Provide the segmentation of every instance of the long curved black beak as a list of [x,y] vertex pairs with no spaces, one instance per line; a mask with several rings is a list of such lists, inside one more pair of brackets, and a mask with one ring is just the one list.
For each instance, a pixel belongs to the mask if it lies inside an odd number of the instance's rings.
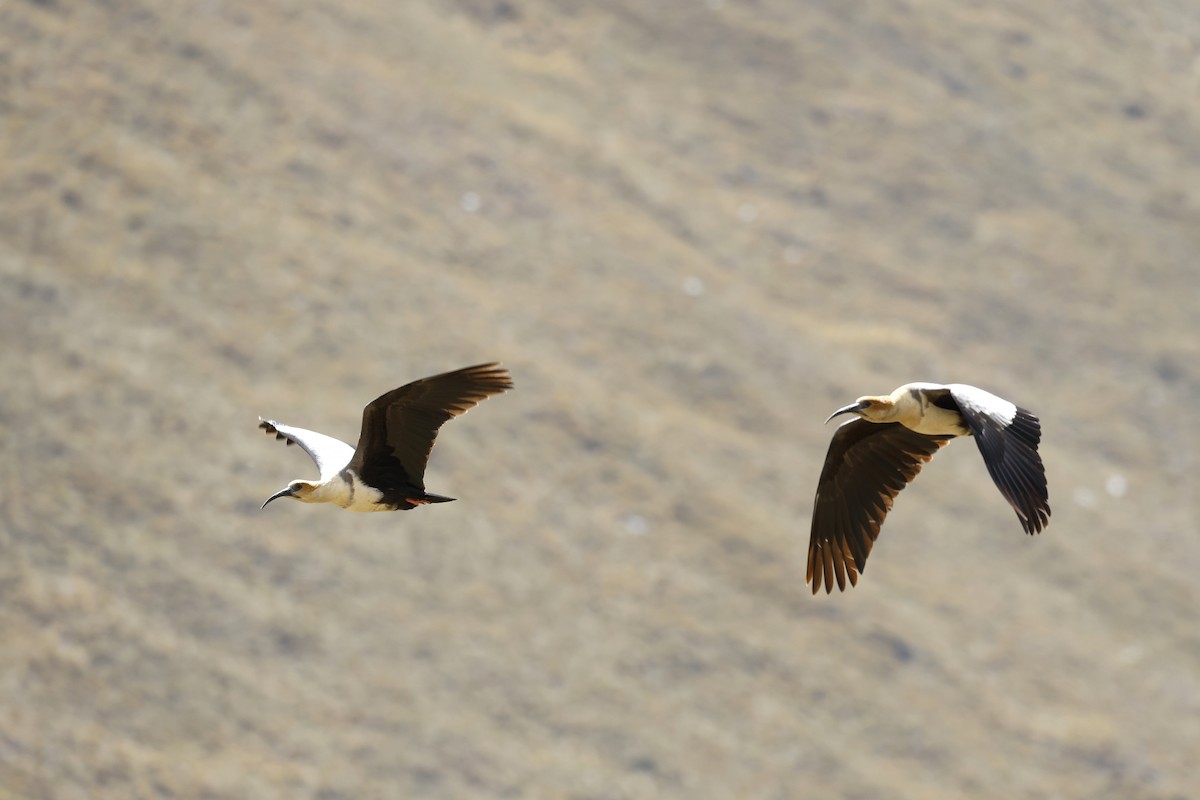
[[855,402],[855,403],[842,407],[829,416],[825,422],[825,425],[834,418],[842,414],[855,413],[864,409],[866,405],[860,402]]
[[276,499],[287,496],[293,496],[294,494],[293,489],[289,486],[273,495],[264,502],[261,508],[265,509],[266,505]]

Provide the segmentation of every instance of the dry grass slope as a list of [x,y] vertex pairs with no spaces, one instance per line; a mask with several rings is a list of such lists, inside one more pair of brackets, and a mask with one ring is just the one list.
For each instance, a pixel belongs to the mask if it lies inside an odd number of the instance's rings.
[[[1200,16],[1191,5],[738,2],[577,4],[536,1],[232,3],[11,1],[0,8],[0,449],[0,798],[645,798],[649,797],[1178,798],[1194,795],[1194,746],[1200,739],[1200,504],[1195,484],[1200,428],[1189,399],[1199,388],[1200,113],[1194,103]],[[1055,516],[1044,536],[1025,538],[968,441],[947,448],[897,503],[858,590],[813,600],[802,584],[811,495],[830,432],[819,421],[853,397],[918,379],[970,382],[998,392],[1040,413]],[[409,379],[491,358],[511,367],[518,387],[449,424],[432,458],[428,487],[460,502],[403,514],[365,515],[260,501],[311,465],[254,429],[257,414],[354,439],[363,402]]]

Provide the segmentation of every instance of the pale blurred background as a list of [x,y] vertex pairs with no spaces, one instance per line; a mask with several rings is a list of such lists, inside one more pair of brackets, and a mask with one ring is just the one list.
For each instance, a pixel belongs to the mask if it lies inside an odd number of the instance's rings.
[[[0,22],[0,798],[1187,798],[1199,796],[1200,710],[1200,415],[1200,6],[1190,2],[803,2],[768,0],[578,3],[543,0],[208,2],[5,0]],[[949,446],[898,499],[857,590],[813,599],[803,582],[811,502],[836,407],[914,379],[978,384],[1040,414],[1054,516],[1043,536],[1025,537],[969,440]],[[518,387],[445,427],[426,478],[457,503],[377,516],[263,499],[315,467],[255,428],[258,414],[355,441],[362,406],[379,393],[416,378],[490,359],[509,365]]]

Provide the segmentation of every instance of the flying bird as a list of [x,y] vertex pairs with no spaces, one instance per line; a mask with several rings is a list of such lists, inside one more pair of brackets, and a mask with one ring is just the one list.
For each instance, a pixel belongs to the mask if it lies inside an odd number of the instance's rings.
[[1040,533],[1049,522],[1050,511],[1044,467],[1037,450],[1042,432],[1037,416],[996,395],[966,384],[908,383],[883,396],[865,396],[833,413],[826,421],[847,413],[858,417],[839,426],[833,436],[819,480],[814,506],[808,557],[806,582],[811,582],[814,595],[823,587],[831,593],[835,580],[841,591],[848,581],[854,586],[897,494],[916,476],[924,464],[950,440],[960,436],[974,436],[990,476],[1013,508],[1027,534]]
[[296,444],[313,459],[320,473],[319,481],[295,480],[266,500],[262,508],[277,498],[289,497],[308,503],[332,503],[351,511],[365,512],[407,510],[423,504],[450,502],[453,498],[425,492],[424,473],[439,428],[450,419],[463,414],[488,397],[514,388],[508,371],[496,363],[486,363],[418,380],[381,395],[364,408],[360,437],[355,448],[339,440],[323,434],[260,418],[260,428],[291,445]]

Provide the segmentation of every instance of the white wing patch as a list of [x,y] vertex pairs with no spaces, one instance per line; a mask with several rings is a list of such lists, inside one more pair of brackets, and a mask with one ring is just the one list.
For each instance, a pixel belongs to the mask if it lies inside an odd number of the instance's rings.
[[354,454],[354,449],[349,445],[332,437],[310,430],[289,426],[259,417],[261,426],[270,433],[274,433],[299,446],[313,459],[319,469],[321,482],[326,482],[338,474],[349,462]]
[[950,384],[946,386],[966,416],[974,415],[987,417],[1003,427],[1011,425],[1017,414],[1017,406],[1011,402],[974,386],[962,384]]

